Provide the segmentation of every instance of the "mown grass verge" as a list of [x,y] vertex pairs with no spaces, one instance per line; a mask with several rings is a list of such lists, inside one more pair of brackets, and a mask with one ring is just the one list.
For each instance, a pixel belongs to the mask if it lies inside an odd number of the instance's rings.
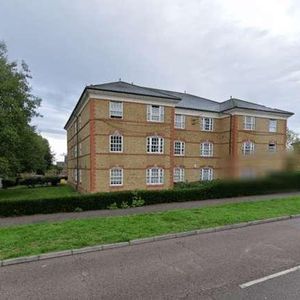
[[96,218],[49,223],[0,228],[0,259],[4,259],[22,256],[39,254],[49,252],[77,248],[99,244],[127,241],[134,239],[147,237],[170,233],[206,228],[275,217],[296,214],[300,214],[300,197],[292,197],[292,198],[269,200],[254,202],[247,202],[206,207],[197,209],[175,210],[165,212],[125,216]]

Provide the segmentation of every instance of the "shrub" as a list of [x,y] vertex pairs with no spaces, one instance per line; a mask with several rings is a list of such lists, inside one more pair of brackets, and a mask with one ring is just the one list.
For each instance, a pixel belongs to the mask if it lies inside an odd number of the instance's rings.
[[148,205],[162,203],[178,202],[230,197],[265,194],[279,192],[283,192],[300,190],[300,172],[296,173],[276,174],[263,179],[218,181],[202,184],[195,184],[190,187],[166,190],[146,191],[131,191],[77,195],[52,199],[22,200],[0,200],[0,216],[23,215],[28,215],[40,213],[71,212],[80,207],[83,211],[90,210],[122,208],[132,207],[143,204]]
[[17,182],[16,184],[16,180],[12,179],[3,179],[2,182],[2,187],[5,189],[11,187],[16,186]]

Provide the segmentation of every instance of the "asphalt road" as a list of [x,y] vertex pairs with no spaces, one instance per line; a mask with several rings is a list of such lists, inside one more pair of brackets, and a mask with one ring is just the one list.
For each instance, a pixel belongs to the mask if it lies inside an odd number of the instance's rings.
[[243,289],[239,285],[300,265],[300,219],[284,221],[201,235],[156,242],[111,250],[11,266],[0,268],[0,299],[142,299],[300,299],[300,270],[259,283]]

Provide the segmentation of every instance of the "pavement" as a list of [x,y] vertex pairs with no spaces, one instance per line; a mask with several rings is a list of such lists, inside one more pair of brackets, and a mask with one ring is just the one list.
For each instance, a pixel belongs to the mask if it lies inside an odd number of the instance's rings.
[[290,197],[300,196],[300,192],[293,192],[291,193],[286,193],[262,195],[238,197],[231,198],[213,199],[196,201],[180,202],[169,203],[152,205],[134,208],[110,210],[99,210],[79,212],[47,214],[41,214],[28,216],[10,217],[0,217],[0,227],[4,227],[8,226],[30,224],[46,222],[54,222],[59,221],[81,219],[97,217],[116,216],[129,215],[164,211],[176,209],[187,209],[229,203],[233,203],[251,201],[255,201],[276,199]]
[[[150,243],[115,249],[17,265],[7,266],[0,268],[0,299],[131,299],[264,299],[300,299],[300,272],[297,268],[293,271],[282,272],[300,265],[300,219],[293,219],[286,221],[282,221],[229,230]],[[254,282],[254,284],[244,288],[239,287],[247,282]],[[267,275],[270,279],[258,282]]]

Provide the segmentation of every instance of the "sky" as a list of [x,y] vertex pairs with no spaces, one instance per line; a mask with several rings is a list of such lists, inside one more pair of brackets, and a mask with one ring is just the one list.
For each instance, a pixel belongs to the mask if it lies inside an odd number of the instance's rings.
[[66,149],[66,133],[63,128],[81,93],[86,85],[121,80],[142,85],[190,93],[220,102],[226,100],[231,96],[273,107],[294,112],[295,116],[289,119],[288,126],[300,134],[300,1],[284,0],[163,0],[51,0],[0,0],[0,39],[7,44],[9,60],[23,60],[29,65],[33,78],[31,82],[34,94],[42,98],[42,104],[39,111],[44,117],[34,119],[33,123],[41,134],[48,139],[57,160],[62,160]]

